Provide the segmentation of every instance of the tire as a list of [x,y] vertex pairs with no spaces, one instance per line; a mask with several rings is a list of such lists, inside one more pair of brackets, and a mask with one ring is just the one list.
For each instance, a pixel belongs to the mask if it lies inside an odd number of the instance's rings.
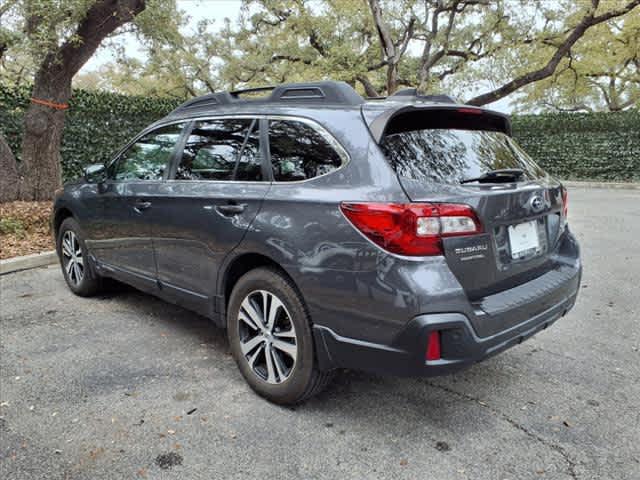
[[[258,268],[247,273],[238,280],[232,292],[227,311],[227,332],[232,354],[244,378],[255,392],[272,402],[284,405],[299,403],[318,393],[327,386],[333,376],[332,372],[319,372],[316,364],[310,318],[301,296],[289,279],[274,268]],[[268,315],[260,326],[255,321],[263,318],[266,297],[266,312],[276,311],[273,316]]]
[[80,296],[87,297],[94,295],[100,291],[102,286],[102,278],[96,274],[88,254],[81,228],[75,219],[69,217],[63,221],[59,229],[57,240],[56,244],[63,275],[70,290],[75,294]]

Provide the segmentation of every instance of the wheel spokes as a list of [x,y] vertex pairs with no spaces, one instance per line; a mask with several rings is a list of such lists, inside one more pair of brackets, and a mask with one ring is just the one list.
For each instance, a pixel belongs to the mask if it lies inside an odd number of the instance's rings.
[[287,375],[286,372],[286,367],[282,361],[282,360],[277,352],[277,351],[272,348],[270,351],[273,358],[273,362],[275,366],[277,372],[280,379],[285,379]]
[[251,370],[262,380],[272,384],[279,384],[287,380],[294,370],[297,354],[297,339],[295,327],[284,303],[274,294],[266,290],[255,290],[247,295],[242,302],[237,317],[239,332],[240,351]]
[[63,266],[67,276],[68,281],[75,286],[79,285],[83,278],[84,272],[84,262],[82,254],[82,249],[78,238],[73,231],[70,230],[65,232],[62,240],[61,247],[63,258],[68,260],[63,261]]
[[278,331],[277,328],[273,333],[274,337],[285,338],[296,338],[295,332],[292,327],[287,330]]
[[276,377],[276,373],[274,367],[273,356],[272,358],[273,353],[271,348],[267,347],[265,351],[267,371],[267,381],[270,383],[279,383]]
[[279,309],[283,307],[282,302],[275,296],[271,295],[271,300],[268,312],[265,316],[267,317],[267,329],[269,332],[273,332],[275,321],[276,321]]
[[242,308],[239,314],[239,320],[240,320],[247,324],[251,329],[259,331],[261,330],[259,326],[252,320],[250,316],[243,311],[243,309]]
[[70,277],[72,273],[74,263],[73,259],[70,259],[67,263],[65,267],[67,274]]
[[259,355],[263,352],[265,348],[265,344],[263,342],[255,351],[248,360],[249,365],[252,369],[255,368],[255,363]]
[[79,283],[81,281],[82,275],[82,270],[80,265],[78,262],[74,262],[74,267],[75,277],[76,283]]
[[295,359],[297,353],[297,349],[296,345],[286,342],[282,340],[274,339],[272,343],[273,347],[280,351],[285,353],[291,357]]
[[242,303],[242,307],[248,316],[248,317],[253,323],[255,329],[259,330],[263,330],[263,318],[261,314],[256,310],[249,297],[247,297]]
[[241,342],[240,346],[242,351],[244,355],[247,355],[259,345],[264,342],[264,337],[257,335],[245,342]]
[[64,255],[68,257],[72,257],[73,253],[73,250],[70,242],[68,238],[66,236],[63,240],[62,245],[62,250]]

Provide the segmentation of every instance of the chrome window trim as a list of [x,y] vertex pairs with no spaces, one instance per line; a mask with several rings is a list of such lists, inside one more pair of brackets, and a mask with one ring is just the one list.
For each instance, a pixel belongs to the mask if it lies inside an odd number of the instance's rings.
[[[347,151],[342,145],[329,131],[316,121],[305,117],[284,115],[266,115],[267,120],[289,120],[298,121],[309,126],[322,136],[338,154],[342,161],[341,165],[334,170],[308,179],[292,181],[281,181],[273,180],[273,183],[281,185],[288,184],[298,184],[312,181],[316,179],[331,175],[343,169],[350,163],[351,159]],[[269,161],[271,161],[270,154],[269,156]]]

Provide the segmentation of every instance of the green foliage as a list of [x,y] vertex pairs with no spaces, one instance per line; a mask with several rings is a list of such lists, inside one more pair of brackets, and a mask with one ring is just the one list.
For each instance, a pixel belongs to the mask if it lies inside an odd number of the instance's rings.
[[[618,113],[554,113],[518,116],[513,119],[514,136],[524,149],[550,173],[563,179],[588,179],[608,181],[640,181],[640,110],[632,110]],[[136,133],[177,106],[178,101],[172,99],[137,96],[126,96],[112,93],[75,90],[71,100],[61,149],[64,179],[69,180],[80,176],[85,165],[107,161]],[[0,88],[0,130],[5,136],[14,153],[19,157],[22,131],[22,119],[31,94],[29,88],[4,89]]]
[[549,172],[559,178],[568,179],[581,179],[611,181],[640,181],[640,109],[611,113],[548,113],[537,115],[516,116],[513,121],[514,136],[524,149]]
[[5,235],[12,234],[20,237],[24,236],[25,232],[25,228],[21,221],[12,217],[4,217],[0,219],[0,233]]
[[[135,134],[176,107],[179,102],[170,99],[138,96],[127,96],[105,92],[75,90],[71,99],[63,138],[61,151],[64,181],[79,177],[87,165],[107,161]],[[22,120],[30,98],[30,89],[26,87],[11,89],[0,87],[0,130],[5,136],[12,150],[19,159],[23,124]]]

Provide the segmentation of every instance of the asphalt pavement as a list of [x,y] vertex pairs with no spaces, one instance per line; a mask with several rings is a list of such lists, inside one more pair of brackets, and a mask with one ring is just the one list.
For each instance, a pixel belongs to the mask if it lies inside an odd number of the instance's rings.
[[640,480],[640,190],[571,189],[569,203],[570,224],[582,245],[584,267],[583,286],[575,309],[554,325],[523,344],[451,377],[403,379],[342,371],[326,392],[295,408],[278,407],[258,398],[244,382],[231,357],[224,332],[197,315],[126,287],[92,299],[77,298],[66,288],[58,266],[0,276],[0,479],[236,479],[259,478],[289,479],[460,479],[481,480],[561,479]]

